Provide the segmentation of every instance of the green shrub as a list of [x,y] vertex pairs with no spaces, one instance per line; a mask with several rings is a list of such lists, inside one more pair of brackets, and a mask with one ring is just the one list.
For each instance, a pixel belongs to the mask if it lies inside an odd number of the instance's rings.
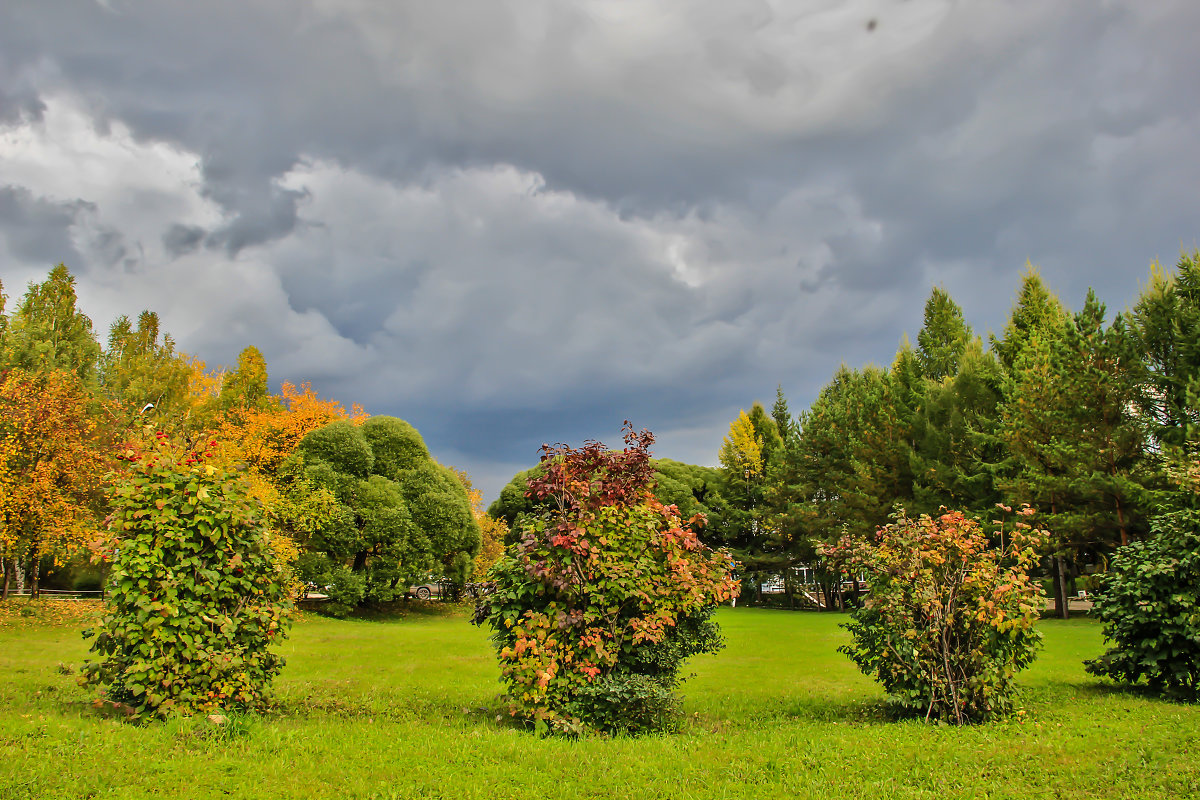
[[1143,681],[1154,691],[1172,698],[1194,701],[1200,698],[1200,510],[1183,510],[1159,516],[1153,523],[1150,539],[1131,543],[1118,549],[1095,600],[1093,614],[1103,622],[1106,639],[1115,645],[1099,658],[1085,663],[1089,673],[1133,684]]
[[677,716],[676,688],[682,661],[693,654],[716,651],[723,644],[710,612],[735,592],[728,555],[706,549],[695,533],[703,518],[681,519],[675,506],[663,506],[650,492],[649,433],[626,431],[626,450],[610,453],[597,441],[580,448],[544,448],[544,472],[531,478],[528,491],[535,500],[549,500],[548,511],[538,518],[526,517],[516,541],[491,571],[497,589],[480,603],[475,620],[492,626],[511,714],[545,732],[637,733],[671,728]]
[[1028,570],[1036,561],[1035,546],[1043,534],[1020,521],[1003,548],[992,548],[979,523],[958,512],[948,512],[935,519],[925,515],[914,521],[901,513],[869,542],[847,538],[822,552],[827,557],[840,560],[852,570],[865,572],[869,587],[862,606],[845,627],[851,632],[852,644],[841,648],[865,673],[882,683],[891,704],[903,713],[958,724],[981,721],[1011,712],[1015,674],[1032,662],[1041,637],[1034,627],[1044,602],[1040,587],[1029,578]]
[[138,715],[206,712],[217,709],[253,709],[265,705],[269,684],[284,662],[268,646],[286,633],[291,605],[255,508],[238,476],[206,463],[203,455],[172,447],[160,433],[158,444],[147,452],[127,451],[128,470],[115,481],[109,495],[116,535],[104,618],[98,630],[83,633],[95,639],[90,649],[101,659],[84,663],[82,683],[101,688],[104,699],[132,707]]

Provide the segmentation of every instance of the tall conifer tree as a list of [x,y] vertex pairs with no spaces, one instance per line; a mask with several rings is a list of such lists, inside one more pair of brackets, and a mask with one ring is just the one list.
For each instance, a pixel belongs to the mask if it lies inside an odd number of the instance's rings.
[[956,374],[963,354],[971,338],[971,328],[964,320],[962,310],[942,287],[934,287],[925,306],[923,326],[917,337],[918,349],[917,356],[923,373],[930,381],[939,382]]

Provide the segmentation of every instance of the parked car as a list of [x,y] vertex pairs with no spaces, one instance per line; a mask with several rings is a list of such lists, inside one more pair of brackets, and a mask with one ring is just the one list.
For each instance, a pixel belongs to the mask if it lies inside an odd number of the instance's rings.
[[408,596],[421,600],[429,600],[435,597],[442,598],[442,586],[440,582],[436,581],[431,581],[408,587]]

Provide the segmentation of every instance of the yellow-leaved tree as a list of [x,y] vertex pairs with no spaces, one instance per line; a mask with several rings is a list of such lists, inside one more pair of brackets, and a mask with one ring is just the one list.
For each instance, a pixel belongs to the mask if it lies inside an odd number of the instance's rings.
[[756,432],[750,417],[743,408],[735,421],[731,424],[729,433],[725,438],[719,453],[720,464],[727,469],[742,473],[748,479],[762,474],[764,464],[762,439]]
[[12,368],[0,385],[0,555],[5,561],[3,593],[7,596],[10,578],[20,568],[29,573],[31,591],[37,592],[41,558],[50,555],[59,563],[96,534],[101,481],[107,467],[103,438],[93,417],[88,414],[89,395],[77,374],[67,370],[56,370],[38,374]]

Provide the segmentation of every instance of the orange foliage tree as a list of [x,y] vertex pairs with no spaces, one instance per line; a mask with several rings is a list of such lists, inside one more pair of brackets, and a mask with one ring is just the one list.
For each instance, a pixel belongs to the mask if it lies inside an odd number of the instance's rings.
[[[90,399],[79,377],[64,369],[37,375],[13,368],[0,385],[0,553],[6,560],[23,561],[32,569],[31,584],[36,594],[40,559],[48,554],[59,561],[89,539],[98,528],[95,510],[107,465],[101,432],[86,410]],[[8,570],[5,570],[4,593],[8,592]]]
[[284,381],[278,403],[264,408],[245,409],[224,417],[217,430],[217,438],[236,449],[240,457],[257,469],[269,474],[275,473],[286,458],[293,453],[305,435],[334,421],[349,419],[358,425],[369,416],[356,403],[348,413],[338,401],[321,399],[307,381],[299,387]]

